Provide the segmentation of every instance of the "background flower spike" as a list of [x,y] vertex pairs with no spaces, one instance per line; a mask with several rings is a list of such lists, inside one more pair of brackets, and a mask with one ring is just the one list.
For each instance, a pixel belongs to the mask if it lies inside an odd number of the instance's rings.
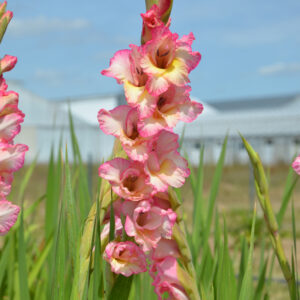
[[7,2],[6,1],[2,3],[0,7],[0,44],[2,40],[5,33],[7,27],[9,23],[13,16],[13,13],[10,11],[6,11],[5,13],[6,7]]

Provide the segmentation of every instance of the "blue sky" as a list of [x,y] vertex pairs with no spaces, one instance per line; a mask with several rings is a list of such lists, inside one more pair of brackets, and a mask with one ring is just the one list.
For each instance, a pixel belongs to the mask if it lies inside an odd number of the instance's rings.
[[[108,66],[109,60],[116,50],[128,48],[129,43],[139,44],[142,23],[140,13],[145,11],[145,5],[143,0],[126,1],[122,0],[90,0],[86,1],[70,0],[8,0],[8,9],[14,11],[14,18],[10,24],[1,46],[1,55],[9,54],[18,56],[18,64],[14,70],[6,74],[6,78],[21,81],[26,88],[48,99],[56,99],[89,95],[113,93],[122,91],[122,87],[116,83],[114,79],[101,76],[100,71]],[[196,38],[193,48],[202,54],[202,60],[197,68],[191,74],[192,95],[205,101],[295,93],[300,91],[300,2],[296,0],[277,1],[239,0],[174,0],[171,30],[181,35],[193,32]]]

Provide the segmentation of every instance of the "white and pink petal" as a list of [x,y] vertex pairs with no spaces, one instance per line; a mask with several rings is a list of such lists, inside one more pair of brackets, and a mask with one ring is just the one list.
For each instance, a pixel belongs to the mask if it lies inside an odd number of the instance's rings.
[[20,112],[21,113],[13,113],[0,117],[0,141],[4,142],[8,142],[12,140],[20,131],[21,127],[20,125],[24,120],[24,114]]
[[110,67],[106,69],[101,72],[101,74],[106,76],[115,78],[119,84],[123,83],[125,79],[126,80],[133,81],[131,72],[130,68],[131,64],[130,58],[131,52],[131,50],[127,49],[123,50],[120,50],[115,53],[113,57],[110,61]]
[[112,135],[118,137],[122,134],[126,125],[127,116],[129,112],[132,108],[130,106],[126,105],[121,105],[109,111],[104,110],[106,109],[101,109],[98,114],[98,120],[101,130],[106,134]]
[[0,235],[2,235],[6,234],[15,223],[17,220],[20,209],[17,205],[14,205],[10,202],[5,200],[1,200],[3,201],[0,201]]
[[21,168],[23,166],[25,157],[25,152],[29,150],[27,145],[19,144],[13,145],[4,143],[0,143],[0,172],[14,172]]

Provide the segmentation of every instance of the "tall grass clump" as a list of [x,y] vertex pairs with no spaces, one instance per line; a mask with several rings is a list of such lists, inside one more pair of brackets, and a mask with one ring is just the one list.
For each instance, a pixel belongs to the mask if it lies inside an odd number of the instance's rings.
[[[63,148],[61,144],[57,151],[52,150],[48,168],[47,191],[36,199],[26,198],[26,191],[36,168],[36,163],[29,165],[18,191],[14,190],[13,197],[19,204],[23,204],[23,210],[16,224],[6,236],[2,237],[0,252],[0,299],[147,299],[156,299],[150,276],[145,273],[129,277],[120,276],[115,279],[107,264],[102,257],[103,247],[100,237],[102,228],[100,219],[104,208],[109,208],[114,197],[110,190],[102,197],[101,188],[105,183],[99,180],[97,188],[90,195],[87,185],[87,168],[82,162],[74,130],[72,126],[72,145],[74,160],[70,165],[68,161],[68,149]],[[277,259],[288,284],[281,284],[281,291],[289,291],[291,299],[299,299],[299,290],[296,284],[298,279],[295,212],[292,204],[292,235],[293,245],[291,249],[285,249],[285,255],[280,247],[280,229],[298,178],[290,170],[286,182],[279,211],[273,213],[278,226],[275,232],[269,223],[269,217],[263,208],[272,209],[271,200],[267,205],[261,195],[259,201],[263,211],[265,222],[265,233],[261,242],[256,237],[256,230],[258,203],[254,208],[249,234],[245,231],[241,233],[239,242],[232,244],[227,225],[228,221],[217,209],[218,194],[226,152],[226,138],[213,176],[209,195],[204,195],[203,180],[205,176],[204,157],[204,148],[200,152],[200,162],[198,167],[193,169],[190,179],[190,184],[192,191],[192,199],[181,198],[178,192],[174,190],[174,195],[180,203],[188,201],[193,207],[194,214],[191,218],[181,214],[180,221],[186,230],[188,244],[186,250],[190,247],[197,280],[196,284],[201,299],[272,299],[274,266]],[[260,179],[264,172],[261,164],[255,177],[256,185],[264,183],[264,194],[268,193],[267,182]],[[89,240],[82,240],[87,231],[91,234]],[[244,140],[248,151],[253,151],[250,145]],[[258,253],[254,262],[254,251],[255,247]],[[78,298],[78,291],[82,288],[82,295]],[[257,186],[260,192],[262,187]]]

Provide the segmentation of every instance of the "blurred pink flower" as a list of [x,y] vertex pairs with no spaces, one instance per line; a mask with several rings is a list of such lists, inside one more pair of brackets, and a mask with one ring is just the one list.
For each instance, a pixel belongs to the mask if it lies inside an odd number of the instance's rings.
[[9,230],[15,223],[17,219],[20,209],[18,206],[14,205],[10,202],[5,200],[1,200],[3,201],[0,201],[0,235],[2,235],[6,234]]
[[0,201],[3,200],[5,200],[7,195],[10,193],[11,189],[11,185],[13,180],[13,176],[12,173],[8,173],[2,172],[0,175]]
[[296,172],[296,173],[300,175],[300,154],[294,161],[292,165],[292,166]]
[[0,100],[1,98],[0,105],[0,116],[11,113],[15,113],[15,112],[19,111],[18,107],[18,95],[16,92],[10,91],[8,92],[4,90],[0,90]]
[[0,174],[3,172],[14,172],[20,169],[23,165],[24,164],[25,152],[29,150],[27,145],[19,144],[13,145],[4,143],[0,143]]
[[124,242],[117,242],[113,241],[108,244],[105,249],[104,256],[105,260],[110,263],[112,272],[123,275],[127,277],[133,275],[131,274],[136,274],[147,271],[147,266],[146,257],[142,250],[138,246],[132,242],[128,241]]
[[4,72],[11,71],[9,70],[13,69],[17,62],[17,57],[8,55],[6,55],[1,59],[0,64],[0,69],[2,73]]
[[128,236],[134,237],[136,242],[142,246],[143,251],[147,252],[156,247],[157,244],[161,238],[165,238],[170,239],[172,236],[172,231],[174,224],[176,221],[176,213],[170,209],[165,210],[157,206],[152,205],[149,201],[141,201],[136,204],[130,201],[125,201],[123,205],[123,212],[126,217],[125,226],[125,230]]

